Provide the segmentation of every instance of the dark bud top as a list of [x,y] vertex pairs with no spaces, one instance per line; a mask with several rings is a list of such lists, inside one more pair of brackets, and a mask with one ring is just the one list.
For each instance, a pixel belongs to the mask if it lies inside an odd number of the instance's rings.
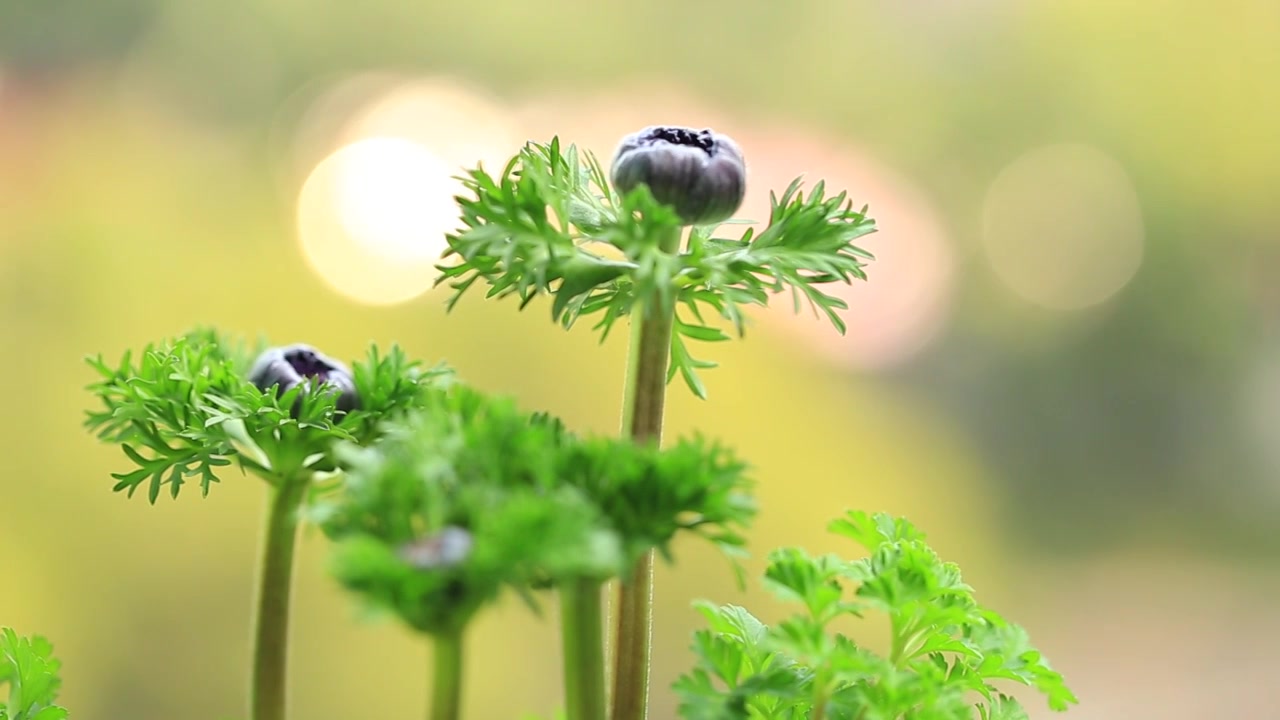
[[652,126],[623,138],[613,159],[612,180],[617,191],[625,194],[642,184],[647,185],[656,200],[673,208],[686,224],[695,225],[713,224],[729,219],[743,202],[746,184],[746,169],[742,153],[734,141],[709,129],[697,130],[679,127]]
[[[282,394],[303,383],[317,382],[337,393],[336,410],[344,413],[358,407],[359,403],[351,371],[343,364],[324,355],[314,348],[303,343],[267,350],[256,361],[249,374],[249,381],[264,392],[273,387],[278,387],[278,392]],[[294,410],[295,416],[299,405],[295,403]]]

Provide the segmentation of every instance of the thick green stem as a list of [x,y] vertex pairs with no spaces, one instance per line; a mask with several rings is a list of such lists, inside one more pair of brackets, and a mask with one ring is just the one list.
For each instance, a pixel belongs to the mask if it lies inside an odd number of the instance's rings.
[[287,654],[290,601],[296,539],[298,531],[298,512],[306,490],[307,478],[282,478],[276,486],[272,486],[262,545],[257,609],[254,621],[253,667],[250,692],[251,720],[284,720],[286,713]]
[[461,716],[460,712],[463,672],[462,631],[459,629],[434,636],[434,653],[432,691],[428,719],[433,720],[458,720]]
[[[651,651],[653,579],[653,550],[640,557],[629,577],[619,585],[615,623],[614,673],[612,679],[612,720],[645,720],[647,713]],[[674,310],[662,307],[655,297],[651,302],[633,309],[631,342],[628,361],[627,391],[623,415],[623,432],[636,442],[660,444],[661,439]],[[660,244],[662,252],[675,253],[680,243],[680,230],[673,230]]]
[[580,579],[566,582],[560,589],[561,623],[563,659],[564,686],[567,720],[604,720],[606,716],[603,641],[603,608],[601,583],[592,580]]
[[645,720],[647,713],[652,634],[653,552],[649,550],[638,560],[631,575],[619,586],[617,610],[615,621],[615,667],[613,677],[613,695],[612,720]]

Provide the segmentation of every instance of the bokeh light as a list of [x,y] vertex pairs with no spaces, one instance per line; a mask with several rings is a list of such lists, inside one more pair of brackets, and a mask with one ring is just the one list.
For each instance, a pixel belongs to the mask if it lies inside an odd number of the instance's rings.
[[984,208],[983,244],[989,261],[999,279],[1019,297],[1050,310],[1075,310],[1103,303],[1123,288],[1135,276],[1143,259],[1144,231],[1140,202],[1125,169],[1108,155],[1088,145],[1066,144],[1041,147],[1027,152],[1004,168],[987,191]]
[[[341,147],[319,163],[303,184],[298,213],[299,235],[306,256],[313,269],[335,290],[355,300],[371,304],[391,304],[409,300],[430,289],[439,271],[434,267],[446,247],[445,235],[459,226],[459,211],[453,198],[465,191],[458,177],[467,167],[500,165],[513,150],[516,136],[502,106],[481,92],[449,78],[401,79],[373,74],[342,81],[314,101],[328,113],[304,116],[304,143],[295,150],[305,154],[321,141]],[[335,110],[345,111],[345,121],[334,124],[330,118]]]
[[394,304],[412,299],[430,288],[438,272],[434,267],[446,245],[444,235],[457,226],[458,210],[452,201],[453,169],[428,149],[408,140],[393,138],[369,138],[345,146],[322,161],[304,183],[298,199],[298,232],[303,254],[314,271],[335,290],[359,302],[371,304]]

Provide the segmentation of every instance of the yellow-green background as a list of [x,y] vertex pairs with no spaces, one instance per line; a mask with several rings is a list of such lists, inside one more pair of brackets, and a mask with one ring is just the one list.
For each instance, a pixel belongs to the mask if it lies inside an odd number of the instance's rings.
[[[729,116],[821,130],[894,165],[936,208],[959,265],[943,334],[907,363],[877,372],[834,363],[770,324],[758,323],[743,341],[703,350],[723,365],[705,375],[712,398],[701,403],[674,385],[668,433],[702,430],[735,445],[756,467],[762,511],[751,539],[756,559],[780,543],[840,551],[821,526],[847,506],[906,514],[922,526],[987,599],[1024,624],[1082,697],[1077,719],[1274,717],[1280,626],[1278,550],[1280,397],[1264,378],[1279,364],[1280,6],[1271,0],[1229,0],[1222,3],[988,0],[967,2],[517,2],[462,3],[98,0],[0,0],[0,398],[0,624],[50,636],[65,667],[64,703],[82,720],[242,718],[254,552],[263,498],[258,482],[231,475],[204,500],[194,490],[152,507],[109,491],[125,458],[82,432],[88,353],[112,356],[202,323],[285,342],[307,340],[340,357],[359,358],[369,342],[397,342],[427,361],[446,359],[476,384],[562,415],[577,428],[615,431],[625,333],[599,347],[585,327],[566,334],[551,325],[544,306],[467,302],[446,316],[438,293],[390,308],[361,306],[334,293],[309,272],[296,247],[292,193],[280,191],[278,119],[288,98],[313,80],[369,69],[461,77],[503,98],[593,93],[638,82],[672,84]],[[1026,150],[1060,141],[1093,144],[1124,165],[1142,205],[1146,253],[1137,277],[1104,305],[1066,314],[1030,308],[1000,285],[980,252],[983,193],[999,169]],[[293,718],[413,718],[423,714],[426,647],[391,622],[369,623],[324,575],[325,543],[312,536],[302,545],[293,644]],[[471,636],[465,700],[470,718],[511,718],[558,707],[558,658],[553,627],[511,601],[484,615]],[[773,618],[778,607],[756,588],[739,595],[726,564],[701,547],[681,544],[678,565],[658,575],[654,718],[673,717],[669,683],[688,663],[693,597],[745,603]],[[894,242],[888,227],[867,244]]]

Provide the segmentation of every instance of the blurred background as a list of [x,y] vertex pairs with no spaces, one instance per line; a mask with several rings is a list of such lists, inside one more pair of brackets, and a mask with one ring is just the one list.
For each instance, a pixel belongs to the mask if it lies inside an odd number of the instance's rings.
[[[264,487],[232,473],[203,500],[195,490],[152,507],[109,490],[126,458],[83,432],[89,354],[118,355],[201,324],[281,342],[308,341],[339,357],[360,358],[370,342],[398,343],[428,362],[447,360],[475,384],[563,416],[579,429],[616,433],[626,333],[599,345],[587,326],[565,333],[550,322],[548,304],[464,302],[447,316],[431,268],[455,219],[453,173],[479,162],[496,171],[524,142],[559,136],[608,158],[620,136],[654,122],[712,127],[738,139],[751,171],[744,218],[765,219],[769,194],[799,175],[845,189],[879,221],[869,282],[842,290],[851,305],[847,337],[781,302],[756,314],[746,340],[702,349],[723,367],[706,373],[708,402],[673,384],[668,435],[701,429],[734,445],[755,465],[763,509],[752,536],[753,572],[777,544],[846,552],[822,527],[847,507],[910,516],[989,602],[1023,624],[1081,697],[1076,720],[1277,718],[1280,626],[1280,282],[1280,5],[1272,0],[1225,0],[1221,3],[1063,2],[650,2],[638,7],[567,0],[473,3],[97,0],[0,0],[0,392],[13,406],[0,422],[0,624],[50,636],[65,666],[64,703],[85,720],[243,717],[250,602]],[[326,544],[314,536],[302,543],[293,649],[293,718],[420,718],[426,700],[427,648],[391,622],[369,622],[325,574]],[[473,630],[466,696],[469,718],[511,718],[558,709],[556,628],[508,600]],[[724,560],[692,543],[658,576],[653,718],[674,717],[670,682],[691,664],[692,598],[748,604],[769,620],[782,611],[755,583],[740,593]],[[1039,697],[1027,696],[1035,719],[1049,717]],[[870,622],[863,638],[874,644],[886,630]]]

